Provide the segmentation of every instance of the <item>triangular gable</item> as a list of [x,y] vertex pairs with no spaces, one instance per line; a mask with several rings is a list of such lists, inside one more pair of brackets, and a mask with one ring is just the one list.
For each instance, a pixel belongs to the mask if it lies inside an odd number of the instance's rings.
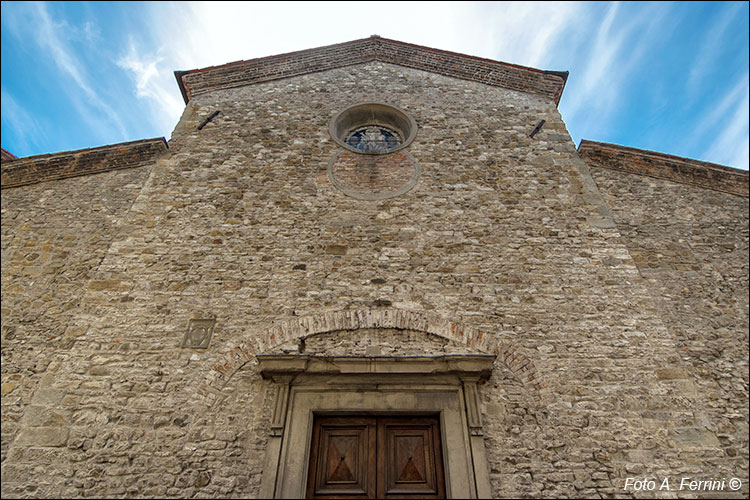
[[372,36],[368,38],[317,48],[188,71],[175,71],[175,75],[186,103],[194,96],[214,90],[231,88],[375,61],[421,70],[549,98],[558,104],[569,72],[545,71],[457,53],[440,50]]

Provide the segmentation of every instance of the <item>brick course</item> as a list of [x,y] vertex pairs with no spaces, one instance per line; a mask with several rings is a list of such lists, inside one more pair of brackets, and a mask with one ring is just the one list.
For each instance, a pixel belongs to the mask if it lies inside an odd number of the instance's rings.
[[0,154],[0,158],[3,162],[7,160],[14,160],[18,158],[10,152],[8,151],[4,148],[0,148],[1,149]]
[[[385,309],[341,311],[287,321],[279,325],[253,335],[251,340],[234,347],[216,364],[210,370],[195,391],[205,398],[205,403],[209,405],[214,404],[231,377],[258,353],[272,352],[286,344],[297,343],[301,340],[324,333],[353,331],[363,329],[383,329],[412,330],[431,334],[481,352],[497,354],[501,362],[516,376],[519,381],[530,389],[532,398],[538,398],[542,385],[542,381],[536,372],[533,362],[518,352],[508,343],[488,344],[491,334],[429,314],[387,308]],[[334,351],[329,347],[329,353]]]
[[155,138],[122,143],[87,149],[32,156],[2,162],[2,189],[27,185],[36,183],[88,175],[120,169],[135,168],[152,163],[157,156],[165,152],[168,148],[166,141],[162,138]]
[[748,197],[748,171],[741,170],[716,164],[649,151],[612,144],[582,140],[578,149],[579,154],[591,167],[604,168],[674,181]]
[[374,36],[369,38],[317,48],[190,71],[175,73],[186,103],[194,96],[206,92],[306,74],[375,61],[393,64],[443,75],[529,93],[545,97],[559,103],[567,77],[567,72],[551,72],[405,43]]

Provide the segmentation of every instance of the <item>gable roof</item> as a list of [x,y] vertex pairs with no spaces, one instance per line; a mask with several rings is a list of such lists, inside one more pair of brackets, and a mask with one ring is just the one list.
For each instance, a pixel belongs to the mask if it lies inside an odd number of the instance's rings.
[[255,59],[234,62],[222,65],[186,71],[175,71],[176,78],[186,104],[194,96],[214,90],[231,88],[375,61],[407,67],[545,97],[559,103],[569,72],[547,71],[391,40],[374,35],[368,38],[316,48]]

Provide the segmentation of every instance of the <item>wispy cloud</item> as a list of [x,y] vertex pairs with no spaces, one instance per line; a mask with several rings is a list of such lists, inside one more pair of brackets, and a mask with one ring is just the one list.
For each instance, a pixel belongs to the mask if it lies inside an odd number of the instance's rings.
[[[356,24],[351,22],[353,12],[341,8],[339,2],[285,2],[281,13],[280,4],[271,2],[215,2],[204,2],[147,4],[145,12],[149,20],[150,35],[159,51],[149,51],[131,40],[117,62],[134,79],[136,96],[151,101],[159,111],[160,121],[165,130],[167,121],[174,125],[184,107],[172,71],[194,69],[343,42],[376,34],[405,41],[488,57],[497,57],[491,44],[473,43],[455,29],[456,16],[466,10],[465,4],[438,2],[426,9],[422,3],[382,3],[375,9],[372,4],[361,4]],[[315,29],[311,29],[310,19],[315,19]],[[400,16],[391,15],[397,7]],[[402,36],[409,31],[409,37]]]
[[[702,158],[714,158],[713,162],[748,170],[750,153],[749,143],[750,101],[750,87],[747,73],[744,78],[729,91],[702,124],[701,129],[703,133],[716,133],[713,131],[719,130],[718,134],[703,154]],[[722,118],[725,124],[722,128]]]
[[38,149],[40,145],[45,143],[47,139],[44,126],[30,113],[24,109],[11,94],[3,87],[1,91],[3,129],[14,135],[15,150],[10,152],[19,157],[25,156]]
[[[617,2],[610,5],[590,40],[585,40],[578,56],[586,60],[580,75],[571,77],[571,88],[566,105],[566,119],[578,123],[578,138],[604,132],[613,126],[614,113],[625,100],[629,84],[638,65],[643,60],[657,35],[663,32],[663,20],[667,13],[666,9],[658,5],[646,5],[634,15],[630,13],[621,13],[621,4]],[[594,21],[583,25],[582,29],[590,29],[598,23]]]
[[135,93],[137,97],[149,100],[153,111],[152,118],[156,120],[160,129],[166,131],[171,129],[177,122],[184,107],[183,102],[178,98],[179,93],[174,90],[176,83],[170,70],[164,66],[165,57],[154,54],[140,55],[136,47],[135,42],[130,39],[128,52],[117,61],[117,65],[129,72],[135,83]]
[[707,111],[696,120],[695,126],[687,142],[695,142],[701,139],[702,136],[715,134],[716,129],[720,127],[720,121],[728,115],[746,95],[748,87],[748,73],[738,80],[730,89],[717,99],[712,100],[709,106],[706,107]]
[[550,64],[557,66],[560,61],[553,61],[551,55],[556,51],[558,37],[567,32],[574,26],[584,7],[580,4],[573,2],[516,2],[488,3],[459,3],[453,18],[456,26],[460,27],[459,39],[466,49],[472,49],[471,53],[512,63],[534,67],[544,67]]
[[[635,89],[651,94],[652,103],[659,90],[641,86],[647,61],[676,27],[674,4],[652,3],[498,2],[434,3],[429,10],[420,3],[391,4],[402,14],[394,18],[387,2],[375,10],[371,4],[360,4],[357,23],[351,23],[352,14],[336,3],[286,3],[281,16],[277,3],[192,2],[149,5],[151,33],[158,51],[148,51],[131,42],[117,63],[132,75],[136,95],[153,103],[156,117],[166,129],[167,122],[176,123],[183,106],[172,73],[176,69],[192,69],[341,42],[376,34],[409,42],[545,69],[570,69],[571,73],[561,110],[576,142],[584,137],[599,139],[623,130],[622,113],[633,105],[630,97]],[[655,129],[673,102],[662,98],[662,110],[641,118]],[[311,30],[309,20],[315,18],[317,27]],[[696,82],[702,78],[699,70],[695,70]],[[722,14],[720,20],[732,15]]]
[[[705,157],[701,159],[732,164],[748,149],[741,110],[747,106],[747,88],[736,84],[747,68],[747,2],[719,2],[708,7],[699,3],[649,2],[390,2],[341,4],[336,2],[213,2],[139,2],[133,9],[127,3],[69,4],[3,2],[3,43],[9,39],[29,53],[35,73],[49,75],[32,96],[39,102],[49,97],[40,93],[56,84],[61,90],[60,109],[72,105],[85,139],[127,140],[157,133],[169,136],[184,108],[173,71],[194,69],[343,42],[372,35],[538,68],[571,71],[559,109],[575,142],[584,137],[687,156],[735,151],[730,160]],[[10,77],[3,84],[30,113],[32,106],[20,101],[21,90],[9,87]],[[3,102],[3,126],[11,123]],[[125,18],[111,23],[113,12]],[[67,141],[77,137],[75,132],[64,134]],[[685,138],[696,139],[687,148]]]
[[[135,83],[137,96],[152,101],[160,111],[162,127],[169,121],[175,124],[183,107],[172,72],[176,69],[187,70],[347,41],[375,34],[414,43],[536,67],[550,60],[554,39],[573,27],[580,7],[577,3],[555,2],[466,3],[436,2],[426,9],[423,3],[379,3],[377,9],[371,4],[360,4],[357,23],[351,23],[352,11],[342,9],[339,2],[285,2],[282,17],[276,2],[216,2],[169,3],[149,5],[146,11],[158,52],[147,52],[131,41],[118,60],[118,65],[129,72]],[[316,19],[315,29],[310,30],[310,19]],[[401,15],[391,15],[396,7]]]
[[699,50],[692,62],[686,86],[690,97],[692,98],[697,97],[696,93],[699,85],[703,80],[713,73],[712,70],[716,63],[717,55],[723,48],[725,41],[725,34],[737,16],[742,7],[740,2],[726,4],[728,8],[718,11],[719,13],[716,19],[711,26],[703,36],[699,45]]
[[89,82],[84,65],[80,63],[73,50],[69,48],[64,38],[60,33],[66,29],[65,24],[58,24],[53,21],[44,3],[35,4],[37,21],[35,34],[37,42],[42,48],[46,50],[60,71],[72,80],[85,99],[81,100],[79,92],[70,92],[72,99],[81,114],[93,129],[101,128],[104,124],[101,116],[105,116],[105,121],[116,128],[121,138],[127,137],[126,130],[119,116],[97,93]]

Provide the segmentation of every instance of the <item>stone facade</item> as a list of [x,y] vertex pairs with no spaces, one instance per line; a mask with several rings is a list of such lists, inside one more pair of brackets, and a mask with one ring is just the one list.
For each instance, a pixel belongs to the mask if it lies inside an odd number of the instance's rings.
[[[724,486],[721,497],[748,496],[748,173],[604,144],[577,152],[556,107],[565,80],[559,75],[375,38],[177,75],[188,102],[167,148],[151,148],[125,167],[109,156],[98,173],[6,185],[6,172],[21,179],[45,158],[3,159],[2,224],[2,497],[260,497],[266,461],[279,431],[276,385],[260,375],[259,355],[405,356],[496,355],[491,374],[477,384],[479,418],[471,433],[486,450],[486,474],[491,497],[703,497],[705,492],[679,489],[681,479],[742,481],[738,492]],[[350,105],[365,101],[391,104],[414,116],[418,136],[404,151],[421,167],[417,184],[399,196],[369,200],[348,196],[332,183],[326,169],[343,150],[328,134],[330,119]],[[626,488],[627,478],[657,480],[654,492]],[[493,82],[465,74],[479,63],[493,70]],[[510,74],[536,80],[524,88]],[[376,56],[352,60],[352,52]],[[667,478],[671,491],[658,490]]]

